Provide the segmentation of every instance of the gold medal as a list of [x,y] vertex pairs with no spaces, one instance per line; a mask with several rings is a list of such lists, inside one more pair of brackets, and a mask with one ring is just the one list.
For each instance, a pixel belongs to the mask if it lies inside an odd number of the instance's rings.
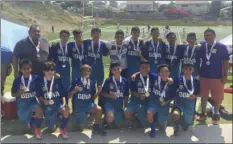
[[146,97],[149,97],[150,95],[149,91],[148,93],[147,91],[145,94]]
[[54,103],[54,100],[50,100],[49,103],[51,105],[55,104]]

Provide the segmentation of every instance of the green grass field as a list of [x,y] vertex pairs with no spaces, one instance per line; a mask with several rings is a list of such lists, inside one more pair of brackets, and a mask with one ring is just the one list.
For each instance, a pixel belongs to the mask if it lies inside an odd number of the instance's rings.
[[[203,34],[204,30],[208,27],[204,26],[200,26],[196,27],[192,26],[170,26],[171,30],[175,32],[177,35],[177,42],[179,43],[185,41],[185,37],[182,37],[183,29],[184,27],[186,30],[186,34],[189,32],[196,32],[198,41],[202,41],[203,39]],[[110,41],[110,40],[114,39],[114,35],[116,30],[116,25],[107,25],[103,26],[102,27],[102,34],[101,39]],[[217,36],[217,40],[220,40],[232,33],[232,27],[230,26],[214,26],[212,27],[216,32]],[[225,99],[223,102],[223,104],[229,112],[232,112],[232,95],[230,94],[225,94]],[[9,77],[7,77],[5,88],[5,92],[10,91],[13,79],[13,71]],[[141,37],[145,40],[147,40],[149,36],[149,33],[147,33],[147,29],[146,25],[144,26],[139,26],[141,30]],[[108,76],[109,61],[109,57],[104,57],[105,73],[105,78],[109,77]],[[58,33],[48,33],[48,34],[44,36],[50,41],[55,40],[53,39],[58,39]],[[91,28],[87,28],[87,29],[83,34],[84,39],[90,38],[90,32]],[[129,29],[130,30],[132,26],[128,25],[124,25],[119,28],[125,32],[127,26]],[[163,36],[163,30],[164,26],[151,26],[154,27],[160,27],[161,37]],[[232,84],[232,76],[229,76],[228,84],[225,86],[228,86]],[[145,36],[143,38],[142,33],[142,28],[144,28],[145,32]],[[222,120],[223,123],[228,123],[233,121],[228,121]],[[74,40],[71,36],[70,41]]]

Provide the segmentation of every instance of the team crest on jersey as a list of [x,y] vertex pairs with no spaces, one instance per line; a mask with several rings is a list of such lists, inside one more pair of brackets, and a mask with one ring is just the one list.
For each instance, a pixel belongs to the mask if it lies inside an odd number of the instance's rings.
[[72,49],[73,52],[76,52],[76,48],[74,46]]
[[114,87],[112,83],[110,83],[110,89],[114,89]]
[[138,82],[137,84],[139,88],[140,87],[142,86],[142,82]]
[[58,54],[62,54],[62,51],[60,50],[57,51]]
[[178,87],[182,90],[184,87],[185,86],[181,85]]

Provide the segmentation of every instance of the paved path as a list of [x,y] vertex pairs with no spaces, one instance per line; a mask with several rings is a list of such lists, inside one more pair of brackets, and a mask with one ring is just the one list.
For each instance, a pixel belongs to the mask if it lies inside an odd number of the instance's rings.
[[77,132],[69,132],[70,137],[68,140],[64,140],[58,137],[58,133],[49,134],[45,134],[43,140],[39,141],[35,139],[33,135],[20,135],[14,136],[8,135],[1,138],[1,143],[34,143],[38,142],[45,143],[232,143],[232,124],[222,124],[218,126],[210,125],[201,125],[190,127],[188,131],[185,132],[181,131],[179,136],[175,137],[173,135],[173,128],[169,126],[166,130],[166,135],[161,132],[157,132],[157,137],[153,139],[148,137],[149,128],[145,130],[144,129],[132,130],[128,129],[122,130],[109,130],[107,136],[103,137],[96,135],[92,135],[90,130],[81,133]]

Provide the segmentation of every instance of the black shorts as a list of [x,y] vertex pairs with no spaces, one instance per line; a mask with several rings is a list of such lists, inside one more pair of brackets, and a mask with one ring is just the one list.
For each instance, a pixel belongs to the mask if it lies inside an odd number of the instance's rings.
[[[121,76],[125,78],[127,78],[127,67],[126,69],[122,69]],[[109,72],[109,77],[112,76],[111,69]]]

